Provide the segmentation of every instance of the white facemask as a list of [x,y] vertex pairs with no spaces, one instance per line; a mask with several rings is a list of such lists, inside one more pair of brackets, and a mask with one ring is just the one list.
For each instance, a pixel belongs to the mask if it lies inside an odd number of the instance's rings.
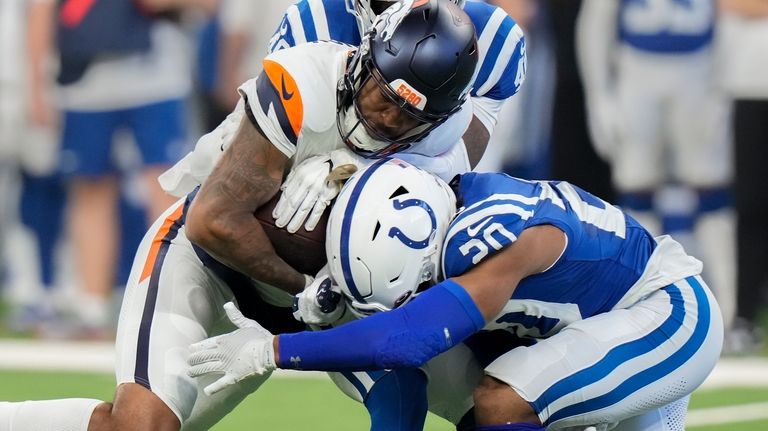
[[389,143],[384,141],[380,141],[375,139],[369,135],[363,124],[359,122],[354,106],[349,106],[345,111],[343,124],[346,131],[352,130],[352,132],[349,136],[349,141],[358,148],[362,150],[374,152],[385,148]]

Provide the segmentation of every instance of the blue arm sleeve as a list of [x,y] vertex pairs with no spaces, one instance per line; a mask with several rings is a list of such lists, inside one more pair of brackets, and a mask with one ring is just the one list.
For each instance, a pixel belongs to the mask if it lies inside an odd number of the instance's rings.
[[427,380],[425,374],[420,369],[408,368],[389,371],[374,384],[365,400],[365,405],[368,410],[371,421],[371,431],[406,431],[423,429],[428,409],[427,394]]
[[403,307],[387,312],[374,315],[327,331],[279,335],[279,367],[284,368],[327,371],[360,371],[396,368],[416,368],[481,329],[485,324],[482,315],[470,296],[463,287],[451,280],[447,280],[431,288]]

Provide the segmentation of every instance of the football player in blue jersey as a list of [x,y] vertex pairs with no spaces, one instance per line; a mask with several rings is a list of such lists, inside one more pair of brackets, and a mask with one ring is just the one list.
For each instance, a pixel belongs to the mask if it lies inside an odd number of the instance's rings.
[[384,159],[355,174],[343,188],[329,220],[327,247],[331,274],[346,298],[346,307],[365,317],[328,330],[274,336],[240,315],[232,304],[225,308],[239,330],[192,345],[190,376],[224,375],[207,390],[220,390],[248,376],[279,368],[349,372],[358,370],[409,369],[419,367],[478,332],[501,329],[533,343],[509,349],[487,366],[474,394],[475,431],[586,429],[657,430],[682,429],[689,394],[703,382],[719,358],[723,336],[722,318],[716,301],[700,275],[702,265],[669,236],[655,237],[618,208],[564,181],[525,181],[502,174],[466,173],[450,185],[398,159]]
[[717,8],[715,0],[620,0],[614,1],[588,0],[583,2],[577,28],[578,59],[584,82],[589,124],[596,150],[612,167],[613,182],[618,193],[618,203],[652,232],[671,234],[688,248],[697,250],[706,266],[705,272],[712,285],[722,309],[726,328],[730,328],[735,312],[735,222],[729,191],[732,172],[729,149],[727,104],[717,81],[717,60],[713,41]]
[[[457,172],[466,172],[476,167],[485,152],[504,102],[518,91],[525,78],[526,68],[526,46],[522,29],[503,9],[480,1],[451,0],[460,5],[469,17],[476,30],[479,56],[477,70],[471,85],[470,98],[462,110],[419,143],[419,149],[401,158],[406,161],[424,167],[448,180]],[[288,8],[270,43],[270,52],[309,42],[324,40],[333,40],[357,46],[377,15],[388,7],[399,3],[406,8],[415,1],[349,0],[302,0]],[[307,230],[314,227],[310,213],[319,214],[335,195],[329,194],[321,195],[303,192],[307,184],[322,183],[328,172],[316,168],[317,164],[307,163],[296,166],[291,174],[293,181],[286,182],[286,193],[274,213],[277,225],[293,232],[307,220]],[[439,158],[427,156],[432,148],[445,147],[445,134],[457,128],[463,132],[463,144],[453,148],[449,157]],[[306,196],[304,199],[291,202],[287,197]]]

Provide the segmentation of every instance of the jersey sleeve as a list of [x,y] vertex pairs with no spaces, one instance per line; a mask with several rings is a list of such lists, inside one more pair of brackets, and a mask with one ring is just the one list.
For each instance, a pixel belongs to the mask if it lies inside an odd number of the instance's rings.
[[360,36],[356,21],[353,15],[347,11],[345,2],[337,0],[302,0],[288,7],[270,41],[268,49],[270,53],[283,49],[309,42],[324,40],[332,40],[356,46],[360,44]]
[[294,78],[279,62],[273,60],[268,57],[263,63],[263,71],[257,78],[249,80],[238,89],[246,104],[246,111],[251,119],[255,122],[265,135],[267,139],[289,158],[295,154],[298,138],[301,132],[304,116],[304,107],[301,94]]
[[471,92],[472,97],[486,97],[497,100],[504,100],[517,93],[526,76],[526,46],[523,32],[519,25],[500,8],[479,2],[466,2],[465,10],[475,25],[480,56],[477,74]]
[[[462,274],[489,256],[515,242],[533,216],[538,198],[531,197],[526,193],[489,193],[485,197],[470,200],[471,203],[458,214],[449,227],[444,246],[444,273],[446,278]],[[492,190],[494,177],[489,175],[479,175],[475,173],[470,173],[460,177],[459,196],[464,196],[468,193],[483,193],[483,190]],[[462,190],[469,190],[464,194]]]

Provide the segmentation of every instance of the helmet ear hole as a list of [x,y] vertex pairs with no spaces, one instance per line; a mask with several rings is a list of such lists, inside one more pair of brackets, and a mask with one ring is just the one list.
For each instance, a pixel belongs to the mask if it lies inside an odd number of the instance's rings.
[[393,308],[393,309],[397,308],[407,302],[412,297],[413,291],[408,290],[404,293],[394,301]]
[[389,200],[399,196],[406,194],[410,193],[409,192],[405,187],[401,185],[389,196]]

